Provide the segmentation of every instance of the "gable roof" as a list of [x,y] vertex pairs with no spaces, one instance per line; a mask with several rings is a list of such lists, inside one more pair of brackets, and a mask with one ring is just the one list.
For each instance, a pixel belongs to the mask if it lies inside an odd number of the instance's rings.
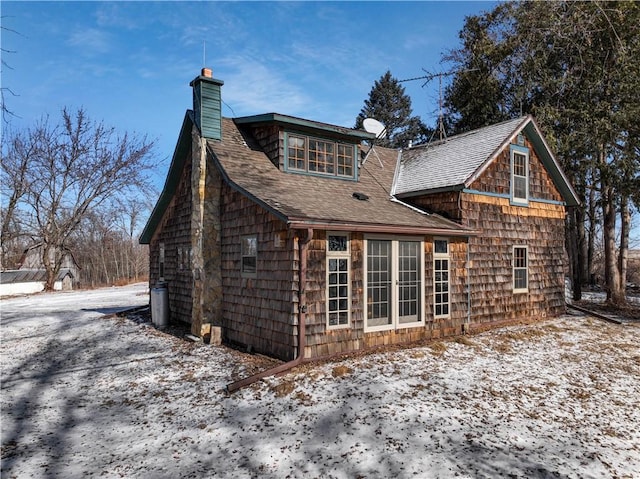
[[[0,272],[0,284],[8,284],[32,282],[42,282],[46,281],[46,270],[42,269],[23,269],[19,270],[9,270]],[[68,276],[75,278],[71,270],[67,268],[62,268],[59,272],[56,278],[56,281],[61,281]]]
[[427,193],[461,190],[471,185],[485,170],[504,148],[508,146],[519,133],[523,132],[531,142],[537,154],[568,206],[580,204],[577,195],[554,157],[533,117],[529,115],[456,135],[445,140],[403,151],[392,193],[402,197],[409,197]]
[[[358,182],[333,178],[284,172],[277,168],[257,144],[243,123],[225,118],[223,122],[223,141],[207,141],[209,152],[229,185],[261,206],[292,227],[318,227],[340,230],[419,234],[445,234],[466,236],[474,232],[440,216],[421,212],[391,197],[391,189],[398,157],[398,151],[377,147],[360,168]],[[354,197],[354,193],[362,193],[369,198],[363,201]]]
[[194,124],[193,112],[189,109],[185,114],[172,159],[164,186],[159,198],[139,238],[139,243],[144,244],[150,244],[153,235],[176,191],[184,164],[191,147],[191,131]]

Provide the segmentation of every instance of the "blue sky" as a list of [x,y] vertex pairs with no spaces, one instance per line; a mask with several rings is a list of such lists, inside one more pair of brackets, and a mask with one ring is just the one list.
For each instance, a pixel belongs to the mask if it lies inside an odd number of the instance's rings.
[[[136,132],[157,140],[158,154],[163,161],[159,177],[161,187],[185,112],[191,105],[190,83],[204,65],[213,69],[214,77],[223,80],[224,116],[241,116],[275,112],[351,127],[374,82],[389,69],[397,79],[416,77],[427,71],[447,71],[447,66],[440,63],[442,53],[458,45],[458,34],[466,16],[492,9],[494,2],[229,2],[2,2],[2,40],[3,58],[10,68],[2,68],[2,84],[19,96],[6,95],[7,106],[17,116],[11,119],[11,128],[24,128],[47,114],[57,122],[61,109],[84,107],[91,118],[123,131]],[[431,125],[437,116],[438,83],[434,81],[422,88],[423,81],[403,83],[412,100],[414,112]]]

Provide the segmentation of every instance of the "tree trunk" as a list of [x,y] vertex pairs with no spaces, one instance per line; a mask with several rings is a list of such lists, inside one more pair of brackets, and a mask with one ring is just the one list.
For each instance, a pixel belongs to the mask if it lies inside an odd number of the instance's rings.
[[55,263],[51,261],[52,247],[47,241],[43,241],[42,246],[42,251],[41,253],[42,261],[46,274],[44,289],[44,291],[50,292],[54,290],[55,280],[58,272],[55,267]]
[[624,194],[621,200],[621,207],[620,212],[621,218],[620,243],[618,261],[618,268],[619,280],[623,302],[626,303],[627,264],[628,260],[629,239],[629,235],[631,224],[631,215],[629,207],[629,198]]
[[624,304],[625,300],[624,292],[621,288],[619,270],[616,255],[615,233],[616,215],[616,211],[612,185],[603,185],[602,195],[603,203],[603,229],[604,245],[605,267],[605,278],[607,301],[615,305]]
[[597,226],[596,207],[597,205],[595,195],[596,190],[595,179],[589,188],[588,203],[588,209],[589,227],[587,239],[587,263],[586,267],[588,276],[586,278],[591,286],[595,286],[596,282],[594,272],[593,263],[595,247],[595,242]]
[[580,250],[578,246],[578,230],[576,226],[576,222],[577,208],[572,208],[567,216],[566,229],[565,239],[566,247],[569,258],[570,274],[572,285],[572,298],[575,302],[581,300],[581,287],[582,283],[580,261]]

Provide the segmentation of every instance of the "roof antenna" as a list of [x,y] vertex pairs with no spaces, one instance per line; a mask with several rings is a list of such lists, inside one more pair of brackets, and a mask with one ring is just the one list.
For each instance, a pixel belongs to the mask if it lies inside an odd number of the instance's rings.
[[422,69],[427,75],[401,80],[398,82],[405,82],[424,79],[423,87],[430,81],[437,77],[439,81],[439,103],[438,128],[440,141],[448,139],[447,138],[444,122],[443,105],[442,82],[442,78],[460,73],[464,73],[478,70],[478,68],[456,71],[455,70],[447,72],[431,73],[423,68]]
[[363,121],[363,126],[366,131],[375,135],[375,139],[371,143],[371,147],[369,151],[363,160],[362,165],[364,165],[369,155],[369,153],[373,151],[377,158],[381,167],[381,168],[385,168],[379,156],[374,148],[376,140],[385,138],[387,131],[385,126],[379,121],[375,119],[371,118],[365,118]]
[[203,68],[206,67],[206,40],[203,40],[203,65],[202,63]]

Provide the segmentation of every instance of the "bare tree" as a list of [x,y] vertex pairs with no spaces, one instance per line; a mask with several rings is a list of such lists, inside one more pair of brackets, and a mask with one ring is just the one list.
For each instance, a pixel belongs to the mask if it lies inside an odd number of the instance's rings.
[[0,225],[0,263],[3,269],[6,268],[8,257],[13,259],[23,251],[21,237],[26,234],[21,219],[21,212],[18,207],[28,192],[28,171],[29,165],[36,153],[37,144],[36,139],[20,134],[10,136],[9,140],[2,145],[2,160],[0,164],[0,186],[3,192],[2,199]]
[[[46,289],[51,290],[61,267],[64,252],[68,245],[71,236],[92,208],[97,208],[115,196],[124,197],[130,194],[134,195],[151,187],[148,173],[156,166],[152,161],[154,143],[146,138],[126,133],[120,135],[113,129],[89,119],[82,108],[72,114],[63,109],[61,123],[52,127],[48,118],[42,120],[35,127],[13,137],[8,144],[29,145],[29,148],[12,148],[11,164],[27,166],[23,172],[23,181],[9,190],[9,198],[18,197],[12,215],[19,210],[28,230],[41,241],[43,263],[47,274]],[[8,174],[2,166],[3,182],[12,183],[4,176]],[[26,191],[12,194],[19,186],[25,186]]]
[[[0,88],[0,110],[2,117],[4,123],[8,123],[8,117],[15,116],[15,114],[11,111],[7,105],[6,96],[8,94],[12,96],[17,96],[17,94],[10,88],[3,84]],[[17,53],[13,50],[10,50],[0,46],[1,59],[0,62],[0,76],[2,76],[2,72],[6,69],[12,69],[5,59],[8,54]],[[7,16],[0,16],[0,30],[3,34],[8,33],[19,34],[19,33],[5,25]]]

